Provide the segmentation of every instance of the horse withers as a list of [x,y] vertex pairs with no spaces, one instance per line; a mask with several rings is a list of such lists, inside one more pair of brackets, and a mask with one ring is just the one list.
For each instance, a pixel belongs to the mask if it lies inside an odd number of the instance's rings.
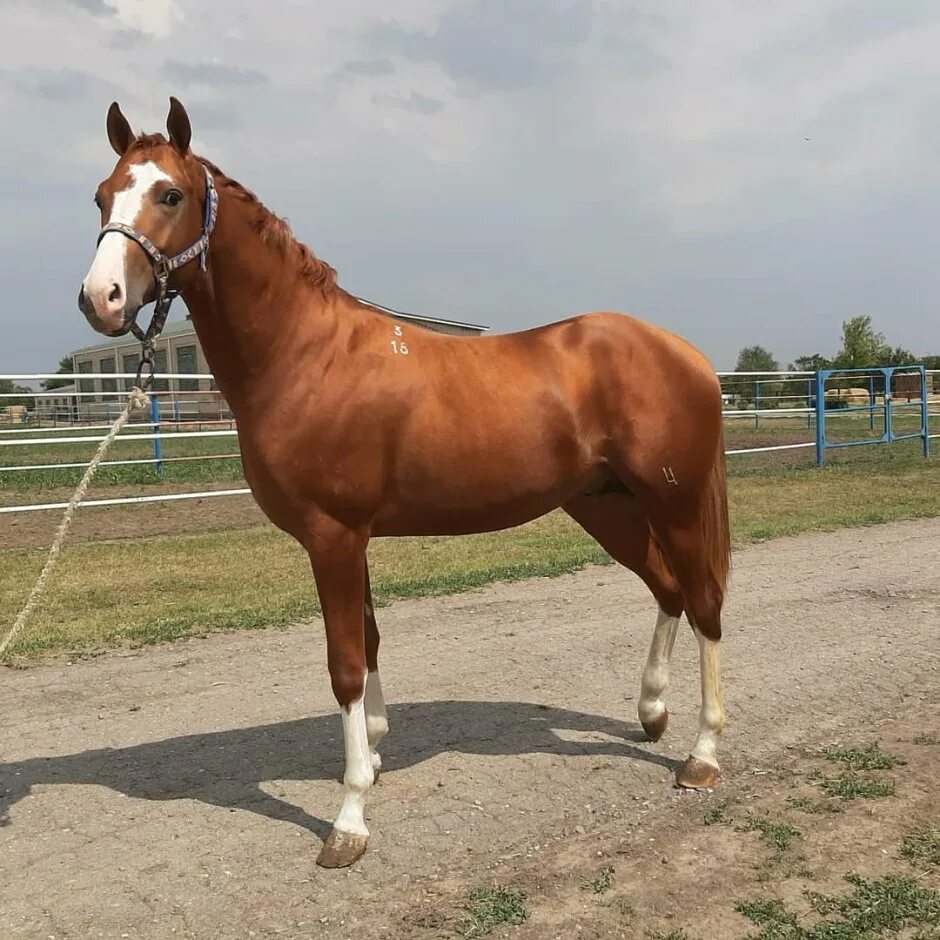
[[309,553],[325,625],[329,675],[342,718],[346,764],[343,804],[317,861],[325,867],[349,866],[368,844],[363,803],[382,762],[376,748],[389,729],[378,667],[379,635],[372,606],[366,552],[372,537],[463,534],[508,528],[562,508],[617,561],[639,575],[657,600],[659,613],[641,683],[638,716],[651,741],[664,734],[669,716],[663,697],[679,618],[685,612],[700,646],[702,702],[697,740],[676,779],[682,787],[709,787],[718,779],[717,739],[723,725],[718,650],[730,554],[720,390],[714,371],[704,357],[683,339],[645,322],[617,313],[590,313],[531,330],[483,337],[455,337],[404,325],[339,288],[333,269],[318,259],[244,187],[190,149],[191,123],[181,103],[171,98],[166,134],[135,135],[115,102],[107,113],[107,133],[118,162],[96,191],[103,229],[78,305],[95,329],[112,337],[135,329],[140,308],[154,300],[162,311],[175,291],[183,295],[213,375],[236,417],[245,476],[259,505],[273,523],[292,535]]

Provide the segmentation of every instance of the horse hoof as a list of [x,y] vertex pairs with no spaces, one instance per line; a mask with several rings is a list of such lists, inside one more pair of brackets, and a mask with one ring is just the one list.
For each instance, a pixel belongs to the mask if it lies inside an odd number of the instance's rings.
[[646,721],[641,720],[641,724],[649,742],[656,742],[662,737],[666,730],[668,723],[669,716],[668,709],[664,708],[663,712],[653,719]]
[[339,830],[334,828],[322,847],[317,859],[317,865],[324,868],[340,868],[347,867],[357,861],[364,853],[367,846],[368,836]]
[[378,752],[371,752],[371,762],[374,775],[373,784],[377,784],[379,779],[382,763],[381,757]]
[[719,775],[719,768],[694,757],[690,756],[678,771],[676,777],[678,787],[693,789],[703,789],[713,787],[717,782]]

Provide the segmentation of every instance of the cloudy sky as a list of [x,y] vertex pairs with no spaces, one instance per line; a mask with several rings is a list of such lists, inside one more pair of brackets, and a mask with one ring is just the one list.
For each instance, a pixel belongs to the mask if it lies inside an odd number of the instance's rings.
[[937,307],[940,284],[940,5],[934,0],[644,0],[266,0],[1,0],[0,10],[0,110],[4,129],[0,167],[0,247],[3,299],[0,309],[0,371],[46,370],[64,353],[95,339],[74,305],[78,287],[91,259],[98,220],[91,194],[115,162],[103,129],[107,107],[116,98],[136,129],[161,130],[171,93],[186,103],[194,126],[194,147],[252,189],[339,273],[350,291],[401,309],[488,324],[497,332],[527,327],[595,308],[624,310],[681,333],[705,350],[717,368],[730,368],[741,345],[763,343],[783,362],[803,353],[835,351],[842,319],[868,312],[893,344],[940,354]]

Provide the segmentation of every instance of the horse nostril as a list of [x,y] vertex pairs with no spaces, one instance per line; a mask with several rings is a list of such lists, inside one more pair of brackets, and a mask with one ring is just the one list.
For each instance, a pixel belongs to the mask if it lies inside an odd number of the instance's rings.
[[114,304],[120,302],[122,299],[122,290],[119,284],[115,282],[111,286],[111,290],[108,296],[108,302]]

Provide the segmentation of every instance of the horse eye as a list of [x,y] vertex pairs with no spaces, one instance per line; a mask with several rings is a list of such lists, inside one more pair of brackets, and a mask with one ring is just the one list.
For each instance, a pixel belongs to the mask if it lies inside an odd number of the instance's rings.
[[171,189],[166,192],[162,198],[163,203],[171,207],[179,204],[183,197],[181,192],[175,189]]

